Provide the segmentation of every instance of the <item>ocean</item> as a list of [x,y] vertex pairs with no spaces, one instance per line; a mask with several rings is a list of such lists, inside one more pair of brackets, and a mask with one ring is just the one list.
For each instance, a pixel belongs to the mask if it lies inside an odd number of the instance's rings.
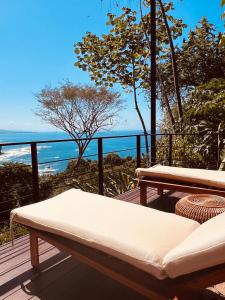
[[[38,145],[38,151],[39,173],[40,175],[47,174],[53,174],[65,170],[69,160],[77,157],[78,153],[77,145],[73,142],[62,142],[58,143],[46,143]],[[21,142],[67,139],[71,137],[62,132],[0,132],[0,143]],[[121,157],[132,156],[132,157],[136,156],[136,138],[134,137],[125,138],[107,139],[103,140],[103,148],[104,156],[111,152],[118,153]],[[31,154],[29,145],[23,145],[19,146],[3,146],[1,150],[3,152],[0,156],[0,164],[7,162],[18,162],[27,164],[31,164]],[[118,131],[102,132],[95,135],[98,136],[104,137],[140,134],[143,132],[137,130],[135,131]],[[88,159],[97,159],[97,141],[91,141],[84,154],[84,157]],[[144,146],[144,140],[142,137],[142,146]],[[143,147],[141,152],[145,152]],[[65,159],[67,161],[58,161]]]

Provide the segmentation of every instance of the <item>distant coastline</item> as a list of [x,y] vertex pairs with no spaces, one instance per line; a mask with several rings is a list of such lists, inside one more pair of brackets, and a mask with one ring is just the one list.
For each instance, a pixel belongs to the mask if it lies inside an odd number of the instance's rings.
[[23,133],[21,134],[28,133],[39,133],[34,131],[29,131],[15,130],[10,130],[0,129],[0,134],[15,134],[19,133],[17,134]]

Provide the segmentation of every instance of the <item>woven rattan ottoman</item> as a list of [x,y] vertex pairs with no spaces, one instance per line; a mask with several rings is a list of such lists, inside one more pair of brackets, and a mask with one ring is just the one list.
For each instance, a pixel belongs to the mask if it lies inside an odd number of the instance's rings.
[[179,200],[176,205],[175,209],[175,213],[178,215],[198,221],[200,223],[202,223],[215,216],[223,212],[225,212],[225,198],[220,196],[207,194],[195,194],[193,195],[189,195]]

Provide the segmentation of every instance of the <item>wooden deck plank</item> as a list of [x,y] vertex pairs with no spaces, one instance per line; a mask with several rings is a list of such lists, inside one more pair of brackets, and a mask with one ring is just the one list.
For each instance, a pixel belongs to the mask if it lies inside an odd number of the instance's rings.
[[[55,299],[78,299],[87,300],[92,299],[103,300],[107,299],[112,300],[116,299],[120,300],[144,300],[145,298],[126,287],[114,281],[83,264],[76,261],[71,257],[45,242],[39,240],[40,248],[40,259],[42,272],[39,274],[33,272],[30,262],[29,243],[28,235],[15,240],[13,248],[10,242],[0,247],[0,299],[12,300],[39,299],[44,299],[48,300]],[[158,209],[173,212],[177,200],[186,194],[177,192],[173,193],[167,193],[162,197],[158,195],[155,189],[148,188],[147,192],[148,200],[148,206]],[[125,201],[139,204],[139,189],[137,188],[120,195],[115,198]],[[219,287],[225,291],[225,285]]]
[[[0,276],[2,276],[5,274],[9,273],[21,265],[26,264],[26,262],[30,260],[30,258],[29,247],[26,247],[26,249],[21,249],[21,251],[16,253],[16,255],[11,257],[11,259],[8,259],[4,261],[3,262],[1,265]],[[54,247],[53,246],[43,242],[44,241],[40,241],[39,245],[40,245],[41,260],[45,255],[45,254],[48,255],[48,252],[54,249]]]
[[11,298],[13,295],[13,299],[22,298],[24,294],[25,299],[29,299],[34,296],[40,294],[43,290],[47,290],[49,285],[53,284],[56,291],[60,291],[62,287],[59,289],[57,288],[57,284],[62,285],[66,283],[66,277],[69,272],[74,268],[80,264],[80,263],[72,259],[64,253],[58,253],[60,254],[50,256],[52,257],[45,262],[45,268],[42,264],[42,269],[41,273],[37,273],[33,272],[31,276],[23,281],[21,287],[13,290],[13,293],[11,293]]
[[[13,291],[17,290],[20,285],[31,278],[33,278],[33,271],[31,267],[29,250],[25,253],[23,253],[16,258],[12,259],[11,262],[7,262],[7,264],[1,264],[0,281],[0,300],[3,295],[5,296],[12,293]],[[59,262],[65,254],[62,254],[59,250],[52,246],[46,243],[42,243],[40,250],[40,261],[41,259],[43,269],[55,264]],[[27,238],[28,241],[28,235]]]
[[54,286],[62,284],[60,278],[56,281],[47,287],[39,294],[30,299],[110,299],[109,295],[113,295],[113,299],[131,299],[142,300],[147,299],[135,293],[129,289],[110,279],[101,274],[85,265],[81,264],[66,274],[64,278],[64,283],[61,289],[57,290]]
[[[16,249],[16,247],[21,245],[25,242],[27,241],[26,236],[21,236],[23,237],[19,237],[14,240],[14,246]],[[6,243],[0,246],[0,256],[3,252],[4,254],[4,251],[9,251],[9,249],[11,249],[12,244],[13,243],[10,242]]]

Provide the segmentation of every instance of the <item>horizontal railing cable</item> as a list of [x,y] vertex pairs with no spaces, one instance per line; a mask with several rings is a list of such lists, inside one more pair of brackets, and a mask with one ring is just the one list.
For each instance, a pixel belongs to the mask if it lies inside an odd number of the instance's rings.
[[[32,143],[42,144],[51,143],[73,142],[80,141],[90,140],[107,139],[126,138],[130,138],[135,137],[138,135],[142,137],[145,137],[146,135],[142,133],[138,134],[126,135],[106,136],[103,136],[86,138],[72,139],[70,138],[66,139],[46,140],[38,140],[30,141],[18,142],[0,143],[0,146],[5,147],[10,146],[29,145]],[[202,132],[196,133],[158,133],[154,134],[148,133],[147,136],[170,136],[168,135],[175,136],[191,136],[202,135],[207,133],[207,131],[203,133]],[[218,136],[218,133],[212,133],[212,135],[215,134],[215,136]]]
[[[41,165],[54,163],[66,161],[77,160],[80,158],[78,157],[69,157],[71,158],[66,158],[54,160],[49,161],[39,162],[38,165]],[[82,158],[86,158],[93,157],[95,156],[96,158],[98,154],[93,154],[89,155],[83,155]]]

